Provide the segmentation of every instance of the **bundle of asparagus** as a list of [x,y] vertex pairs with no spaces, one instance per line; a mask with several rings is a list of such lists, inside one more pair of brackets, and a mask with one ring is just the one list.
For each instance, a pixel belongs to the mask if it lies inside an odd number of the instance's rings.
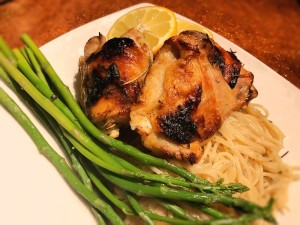
[[[162,221],[172,224],[210,224],[214,225],[237,224],[247,224],[258,219],[263,219],[275,224],[276,222],[272,214],[273,198],[264,208],[241,198],[234,197],[235,193],[244,192],[248,190],[246,186],[237,183],[225,184],[221,180],[216,183],[212,183],[207,180],[198,177],[181,167],[175,165],[163,159],[147,154],[131,145],[127,144],[120,140],[109,137],[92,124],[83,112],[70,90],[63,82],[38,47],[28,35],[24,34],[20,37],[24,44],[24,48],[11,50],[0,36],[0,76],[3,82],[7,85],[21,97],[39,118],[51,131],[68,155],[68,159],[63,158],[50,146],[35,126],[22,110],[6,92],[0,87],[0,102],[18,121],[30,136],[40,151],[57,169],[72,188],[90,203],[99,224],[124,224],[123,218],[127,215],[135,215],[141,217],[146,224],[155,224],[155,221]],[[141,196],[150,198],[170,212],[167,217],[143,208],[138,200]],[[204,219],[199,219],[189,214],[182,205],[186,205],[200,211],[208,217]],[[219,210],[219,205],[230,208],[236,211],[234,217]],[[157,167],[168,172],[159,174],[150,171],[147,167]],[[115,188],[107,187],[118,187],[122,192],[122,200],[119,194],[115,194]],[[72,167],[70,167],[66,160],[70,160]],[[140,164],[147,165],[142,167],[136,166]]]

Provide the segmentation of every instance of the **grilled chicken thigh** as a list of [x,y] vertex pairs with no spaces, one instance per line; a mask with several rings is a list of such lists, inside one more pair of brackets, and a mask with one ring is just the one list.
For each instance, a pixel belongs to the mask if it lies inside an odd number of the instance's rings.
[[232,111],[237,110],[246,105],[252,98],[256,97],[257,92],[253,85],[253,74],[245,70],[242,65],[233,52],[227,52],[205,34],[195,31],[185,31],[167,40],[156,56],[152,66],[147,76],[140,96],[137,102],[131,106],[130,121],[131,128],[137,131],[141,136],[143,144],[149,149],[155,153],[161,155],[175,158],[181,160],[186,160],[192,164],[198,161],[202,154],[201,147],[202,143],[216,133],[225,119],[229,116]]
[[79,61],[79,72],[81,79],[81,97],[80,102],[85,112],[91,120],[94,123],[113,137],[118,137],[119,133],[119,127],[129,123],[129,119],[130,105],[135,102],[140,91],[146,74],[152,62],[152,51],[146,42],[141,32],[133,28],[128,31],[121,38],[114,38],[106,41],[105,37],[101,35],[92,38],[85,44],[84,54]]

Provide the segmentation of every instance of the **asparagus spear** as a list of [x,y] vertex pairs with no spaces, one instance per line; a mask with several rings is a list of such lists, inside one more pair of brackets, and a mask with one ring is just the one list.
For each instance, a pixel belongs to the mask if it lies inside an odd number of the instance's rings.
[[15,58],[6,42],[4,40],[2,36],[0,36],[0,49],[7,58],[14,64],[16,63],[16,62]]
[[39,78],[48,86],[48,83],[40,66],[33,53],[31,49],[26,46],[24,48],[26,52],[26,53],[28,56],[30,63],[31,61],[32,66],[34,69]]
[[154,221],[147,215],[140,205],[136,199],[129,194],[127,194],[127,197],[133,208],[138,215],[144,220],[147,225],[155,225]]
[[74,116],[73,114],[57,96],[53,92],[49,87],[47,82],[36,75],[34,71],[32,70],[30,66],[24,59],[20,58],[17,61],[17,66],[21,72],[25,75],[32,84],[34,84],[37,89],[47,97],[52,100],[53,103],[71,120],[78,128],[82,129],[81,125],[80,124]]

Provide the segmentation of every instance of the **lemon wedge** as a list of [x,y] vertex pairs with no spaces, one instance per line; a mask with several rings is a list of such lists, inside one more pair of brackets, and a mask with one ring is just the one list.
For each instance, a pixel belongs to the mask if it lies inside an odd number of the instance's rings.
[[195,30],[200,32],[207,33],[210,38],[213,38],[213,35],[208,29],[201,25],[196,23],[181,19],[177,18],[177,30],[178,34],[183,31],[188,30]]
[[115,37],[119,37],[132,27],[135,27],[143,33],[147,42],[148,42],[152,49],[153,53],[156,53],[160,47],[164,44],[164,41],[173,36],[177,34],[177,21],[174,13],[170,10],[166,8],[159,6],[147,6],[138,8],[131,11],[120,17],[112,26],[107,34],[107,38],[110,39]]

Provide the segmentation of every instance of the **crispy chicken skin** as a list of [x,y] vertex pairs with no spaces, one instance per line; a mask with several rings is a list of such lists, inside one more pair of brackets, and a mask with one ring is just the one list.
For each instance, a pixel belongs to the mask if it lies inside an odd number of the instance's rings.
[[146,74],[152,62],[152,51],[144,39],[142,33],[135,29],[131,29],[121,37],[106,41],[105,37],[101,35],[92,38],[85,44],[84,54],[79,61],[79,72],[81,80],[81,91],[80,103],[85,112],[94,124],[114,138],[119,136],[119,127],[129,123],[129,119],[130,105],[136,101]]
[[187,161],[192,164],[197,162],[202,155],[201,146],[205,140],[209,139],[221,126],[223,122],[233,111],[237,110],[246,105],[252,98],[256,97],[257,92],[253,85],[253,77],[252,73],[245,70],[242,65],[233,52],[227,52],[205,34],[195,31],[185,31],[167,40],[156,56],[152,66],[147,76],[141,93],[137,102],[131,106],[130,121],[131,128],[135,130],[141,135],[142,141],[145,146],[156,154]]

